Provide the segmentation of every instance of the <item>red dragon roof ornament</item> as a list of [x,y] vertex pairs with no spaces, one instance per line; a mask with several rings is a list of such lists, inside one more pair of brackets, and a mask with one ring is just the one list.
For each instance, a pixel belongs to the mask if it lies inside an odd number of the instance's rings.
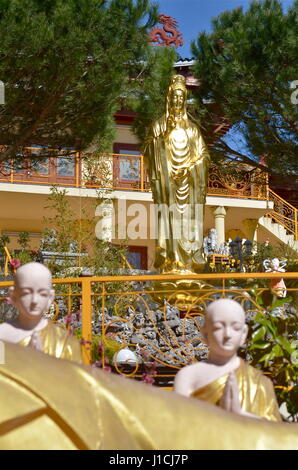
[[157,43],[162,46],[173,46],[177,48],[183,44],[182,34],[177,30],[178,25],[177,21],[173,17],[162,14],[159,17],[159,21],[164,27],[156,27],[151,30],[149,37],[150,42]]

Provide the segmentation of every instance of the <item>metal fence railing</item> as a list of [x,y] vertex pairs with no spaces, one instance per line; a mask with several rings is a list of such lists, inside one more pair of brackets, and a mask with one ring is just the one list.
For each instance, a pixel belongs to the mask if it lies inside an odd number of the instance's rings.
[[[101,347],[100,359],[102,367],[105,367],[107,350],[119,350],[125,347],[138,351],[145,350],[149,359],[173,372],[173,377],[178,369],[206,353],[206,347],[199,332],[205,309],[209,302],[221,297],[229,297],[241,303],[248,315],[257,312],[265,313],[263,303],[258,301],[265,295],[270,295],[270,281],[281,277],[280,273],[215,273],[183,276],[167,275],[113,276],[53,279],[56,295],[53,313],[55,319],[72,315],[76,316],[83,341],[84,363],[92,363],[91,344],[95,337]],[[201,286],[188,289],[182,286],[178,292],[188,297],[188,307],[181,311],[177,289],[159,289],[161,281],[175,282],[180,281],[199,281]],[[298,311],[298,273],[282,273],[287,289],[287,296],[292,307]],[[0,282],[2,304],[8,293],[8,288],[13,282]],[[129,375],[139,375],[138,364]]]

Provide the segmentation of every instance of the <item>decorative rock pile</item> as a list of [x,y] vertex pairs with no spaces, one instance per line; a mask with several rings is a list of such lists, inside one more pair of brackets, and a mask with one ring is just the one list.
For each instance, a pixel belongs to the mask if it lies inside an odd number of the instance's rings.
[[[151,302],[147,302],[151,309],[147,309],[145,303],[136,300],[135,311],[132,307],[128,307],[125,317],[114,316],[106,309],[104,314],[105,334],[121,344],[126,345],[135,352],[141,363],[142,353],[144,350],[152,361],[156,360],[166,364],[178,367],[206,357],[207,349],[202,341],[202,336],[199,330],[202,320],[200,316],[180,318],[180,313],[178,309],[166,303],[162,310]],[[101,334],[102,314],[99,314],[98,321],[94,322],[94,328],[96,333]]]
[[[15,308],[7,301],[8,295],[8,288],[6,287],[1,287],[0,290],[0,322],[1,322],[13,319],[13,318],[17,313]],[[4,275],[0,275],[0,281],[9,281],[13,280],[13,276],[11,275],[10,275],[6,277]]]

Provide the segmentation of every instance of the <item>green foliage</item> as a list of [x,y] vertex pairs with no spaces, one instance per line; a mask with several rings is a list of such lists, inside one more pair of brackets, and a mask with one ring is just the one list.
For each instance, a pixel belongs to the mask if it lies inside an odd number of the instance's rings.
[[22,250],[18,253],[12,252],[11,255],[13,259],[17,259],[19,260],[21,265],[34,261],[35,261],[35,257],[33,256],[32,255],[30,251]]
[[139,90],[134,93],[133,99],[130,100],[131,107],[138,113],[135,123],[134,129],[141,143],[144,144],[147,132],[153,122],[164,114],[166,102],[166,91],[169,85],[170,78],[173,74],[173,66],[177,56],[175,49],[168,47],[152,46],[145,58],[142,72],[139,78]]
[[286,403],[289,413],[293,416],[297,414],[298,408],[297,382],[298,378],[298,360],[297,355],[298,339],[297,332],[298,320],[297,313],[288,313],[273,314],[277,309],[289,303],[292,299],[278,299],[263,313],[257,313],[249,325],[250,328],[247,347],[245,353],[245,357],[254,367],[259,368],[268,373],[270,378],[274,384],[279,404]]
[[29,233],[25,231],[19,233],[19,236],[17,241],[20,246],[22,250],[28,250],[29,248],[30,242]]
[[[97,200],[90,201],[87,197],[81,198],[77,212],[68,200],[66,191],[52,186],[46,209],[49,215],[44,218],[45,229],[43,233],[42,249],[53,253],[46,262],[54,278],[62,278],[79,276],[82,272],[91,276],[97,276],[118,274],[124,263],[123,259],[127,250],[125,245],[114,245],[110,242],[96,238],[95,227],[97,221],[94,217],[95,207],[104,201],[99,193]],[[115,281],[106,284],[106,294],[113,293],[121,293],[131,290],[131,283]],[[93,310],[95,317],[102,307],[102,292],[103,284],[95,283],[92,289],[94,294],[100,294],[93,296]],[[71,311],[80,310],[81,289],[79,284],[72,284]],[[113,309],[118,296],[117,295],[105,295],[105,307]],[[56,297],[65,296],[69,291],[67,285],[57,285],[56,290]],[[126,314],[127,304],[125,296],[118,301],[119,310]],[[78,253],[78,257],[71,256]]]
[[280,260],[287,260],[286,271],[295,272],[295,264],[292,260],[296,258],[296,253],[294,249],[287,245],[281,244],[277,245],[273,245],[267,242],[261,243],[255,242],[252,255],[245,257],[244,266],[246,267],[246,271],[251,272],[260,272],[264,271],[263,262],[264,260],[269,259],[277,258]]
[[148,0],[0,0],[0,27],[1,31],[0,62],[0,76],[5,85],[6,105],[0,108],[1,123],[0,143],[12,145],[9,151],[1,154],[1,161],[15,154],[16,148],[21,145],[36,144],[45,144],[51,147],[69,146],[79,148],[85,148],[95,139],[98,146],[102,148],[110,147],[110,138],[114,112],[121,95],[136,77],[139,62],[149,48],[148,33],[157,20],[157,7]]
[[[73,261],[69,255],[70,251],[79,255],[76,267],[90,268],[93,275],[102,275],[105,268],[107,274],[111,274],[113,270],[122,267],[123,262],[122,257],[126,251],[124,246],[117,246],[113,245],[109,242],[96,238],[95,231],[95,226],[96,222],[93,215],[96,207],[103,199],[99,196],[95,201],[91,202],[88,198],[80,199],[78,207],[74,208],[67,197],[67,191],[54,186],[51,189],[51,193],[48,198],[48,202],[45,208],[48,212],[48,216],[44,218],[45,230],[43,234],[43,238],[47,244],[43,243],[43,249],[47,251],[55,252],[49,263],[49,267],[53,275],[64,276],[63,272],[66,273],[66,269],[73,266]],[[64,262],[57,262],[58,258],[57,254],[59,254],[59,260]]]
[[[262,243],[255,242],[253,246],[252,252],[249,256],[243,249],[243,259],[242,266],[245,272],[260,272],[264,271],[263,260],[276,258],[287,261],[286,271],[291,272],[296,272],[298,268],[297,262],[295,261],[296,253],[290,246],[282,244],[276,246],[266,242]],[[205,263],[204,272],[240,272],[240,266],[239,259],[227,258],[219,263]]]
[[91,354],[92,360],[91,358],[92,363],[100,362],[102,357],[102,351],[104,348],[104,355],[108,360],[110,364],[113,364],[113,358],[115,354],[123,348],[123,344],[120,343],[106,336],[103,344],[101,335],[92,335]]
[[10,243],[10,238],[6,235],[2,235],[0,238],[0,253],[1,255],[4,254],[4,247],[7,246],[8,243]]
[[[10,255],[13,260],[19,261],[21,265],[25,264],[29,262],[36,261],[37,252],[33,251],[29,249],[30,243],[30,238],[29,233],[24,231],[19,233],[18,241],[19,248],[14,251],[10,251]],[[10,240],[8,236],[2,236],[0,239],[0,248],[1,264],[4,265],[6,255],[4,251],[4,247],[10,243]],[[15,267],[11,265],[8,265],[13,273]]]
[[221,14],[212,21],[213,30],[211,34],[200,33],[196,42],[192,42],[192,49],[196,62],[194,72],[200,83],[196,95],[197,108],[195,112],[204,125],[207,141],[213,141],[212,130],[216,116],[224,116],[238,133],[237,140],[244,143],[241,150],[223,138],[219,139],[211,149],[213,160],[219,162],[229,157],[255,165],[260,155],[266,155],[266,160],[269,170],[281,174],[293,174],[297,169],[297,146],[298,142],[297,123],[297,106],[291,102],[292,91],[289,84],[298,78],[297,52],[298,48],[298,0],[293,1],[292,7],[285,14],[279,0],[265,0],[261,2],[253,1],[245,14],[241,7]]
[[63,189],[53,186],[45,207],[46,212],[50,215],[44,217],[44,221],[45,229],[42,235],[42,250],[55,253],[53,254],[48,262],[48,266],[54,277],[60,277],[59,273],[64,271],[72,265],[72,259],[66,254],[70,252],[70,244],[75,241],[75,235],[77,226],[77,222],[69,202],[66,197],[67,191]]

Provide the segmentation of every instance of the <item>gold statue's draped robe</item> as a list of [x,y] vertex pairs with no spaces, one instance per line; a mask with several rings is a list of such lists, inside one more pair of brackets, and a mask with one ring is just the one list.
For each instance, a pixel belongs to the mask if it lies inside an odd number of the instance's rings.
[[[259,371],[246,363],[240,359],[240,366],[235,372],[239,389],[239,399],[242,410],[256,415],[271,421],[281,421],[281,417],[279,411],[272,382]],[[213,382],[193,392],[191,396],[215,405],[219,405],[228,377],[228,373]]]
[[[55,358],[67,359],[81,363],[82,363],[82,355],[80,343],[77,338],[61,325],[48,320],[48,323],[46,327],[34,333],[38,338],[41,344],[42,352],[57,357]],[[31,334],[18,343],[24,346],[28,346],[32,338],[32,335]]]
[[166,115],[154,123],[146,141],[144,154],[149,168],[149,173],[154,203],[160,206],[157,216],[157,241],[155,265],[162,272],[169,272],[177,270],[194,270],[196,265],[204,262],[202,255],[204,207],[208,183],[208,170],[210,157],[202,136],[197,127],[190,121],[185,113],[183,117],[169,133],[167,129],[167,119]]
[[176,449],[298,449],[298,425],[277,423],[241,417],[198,400],[194,400],[128,379],[80,365],[71,361],[60,360],[35,350],[10,343],[5,343],[5,364],[0,365],[0,449],[111,449],[115,450]]

